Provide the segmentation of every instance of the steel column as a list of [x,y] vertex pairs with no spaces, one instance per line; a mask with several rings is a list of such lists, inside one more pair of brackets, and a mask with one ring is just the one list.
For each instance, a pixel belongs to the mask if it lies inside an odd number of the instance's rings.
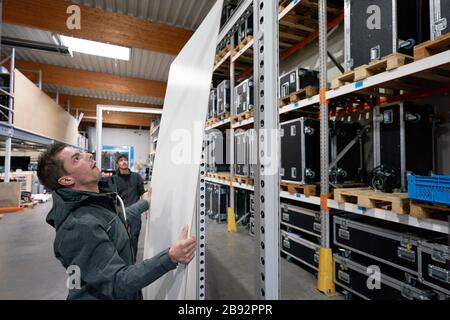
[[[324,197],[328,195],[329,191],[329,126],[328,103],[324,97],[328,86],[327,59],[327,33],[326,29],[327,21],[327,0],[319,0],[319,47],[320,69],[320,85],[323,96],[321,99],[320,114],[320,137],[321,159],[321,196]],[[329,229],[329,217],[328,210],[322,206],[321,212],[322,218],[322,247],[326,248],[330,248]]]
[[330,247],[330,220],[328,199],[329,189],[329,125],[328,102],[326,98],[328,89],[327,46],[327,0],[319,0],[319,47],[320,69],[320,127],[321,189],[320,203],[321,211],[321,223],[322,227],[321,234],[321,243],[318,278],[318,290],[330,296],[335,293],[335,288],[333,280],[333,262],[332,251]]
[[4,182],[10,182],[11,161],[12,145],[12,139],[13,138],[9,137],[6,139],[5,150],[5,169],[4,167],[5,173],[4,178]]
[[[235,66],[230,55],[230,88],[231,92],[230,99],[231,103],[230,112],[231,115],[235,115],[236,112],[235,107],[235,94],[234,90],[235,86]],[[230,169],[231,177],[234,177],[235,173],[235,163],[234,159],[235,153],[235,141],[234,143],[235,134],[234,136],[235,131],[232,127],[232,122],[230,121],[229,147],[230,155]],[[233,184],[231,184],[230,189],[230,207],[236,212],[234,197],[234,192],[235,192]],[[230,40],[233,45],[235,35],[233,33]],[[225,139],[229,137],[226,135]]]
[[[13,120],[13,113],[12,111],[14,107],[14,97],[13,99],[14,91],[14,82],[15,60],[15,48],[13,48],[11,55],[10,76],[9,91],[10,95],[9,98],[8,123],[12,128]],[[12,137],[8,137],[6,140],[5,151],[5,165],[4,172],[5,170],[5,175],[4,182],[10,182],[11,161],[12,147],[11,149],[12,143]]]
[[96,145],[97,143],[96,152],[96,164],[100,171],[102,170],[102,127],[103,111],[101,106],[97,104],[96,113]]
[[199,204],[196,218],[198,227],[196,231],[198,241],[197,246],[198,260],[198,270],[199,272],[197,281],[198,283],[198,300],[205,300],[206,296],[206,277],[205,262],[206,252],[206,209],[205,205],[206,191],[206,187],[205,182],[206,174],[205,153],[206,141],[203,141],[200,168],[199,195]]
[[254,71],[255,105],[255,128],[257,132],[257,147],[258,153],[257,168],[255,172],[255,229],[257,262],[258,266],[256,274],[256,297],[260,299],[279,299],[280,295],[279,264],[280,249],[279,230],[279,210],[280,206],[279,189],[280,146],[279,139],[279,120],[277,100],[277,88],[279,52],[278,41],[278,0],[254,0]]

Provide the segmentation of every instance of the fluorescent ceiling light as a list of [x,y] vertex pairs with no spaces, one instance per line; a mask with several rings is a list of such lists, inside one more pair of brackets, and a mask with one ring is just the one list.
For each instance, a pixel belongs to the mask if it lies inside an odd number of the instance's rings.
[[128,61],[130,60],[130,48],[114,45],[93,41],[78,38],[59,35],[59,39],[60,38],[63,45],[69,48],[70,53],[75,52],[99,56],[116,59]]

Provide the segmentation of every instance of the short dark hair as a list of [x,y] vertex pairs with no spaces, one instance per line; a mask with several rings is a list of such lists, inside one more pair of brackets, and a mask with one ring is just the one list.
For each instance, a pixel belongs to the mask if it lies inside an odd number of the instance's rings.
[[60,143],[56,143],[49,147],[45,152],[41,154],[38,161],[37,174],[40,181],[46,188],[51,190],[55,190],[62,187],[58,181],[59,178],[67,174],[67,172],[64,168],[64,162],[56,158],[57,154],[63,150],[67,145]]
[[128,160],[128,155],[126,154],[119,154],[116,159],[116,163],[118,163],[121,159],[125,158],[128,162],[129,158]]

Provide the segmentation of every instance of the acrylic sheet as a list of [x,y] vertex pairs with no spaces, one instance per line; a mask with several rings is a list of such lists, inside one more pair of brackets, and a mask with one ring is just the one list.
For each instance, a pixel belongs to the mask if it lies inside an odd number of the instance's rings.
[[[190,234],[195,235],[196,207],[202,144],[204,133],[204,125],[206,117],[221,13],[224,0],[218,0],[206,18],[171,65],[159,134],[152,179],[152,199],[150,217],[147,221],[147,228],[144,252],[144,259],[152,257],[175,242],[184,224],[191,225]],[[144,289],[144,299],[197,299],[197,281],[198,271],[197,256],[187,267],[181,265],[174,271],[170,272]]]

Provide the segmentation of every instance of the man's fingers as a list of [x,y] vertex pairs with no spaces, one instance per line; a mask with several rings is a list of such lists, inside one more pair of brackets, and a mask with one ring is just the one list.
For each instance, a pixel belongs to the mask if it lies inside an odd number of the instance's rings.
[[194,250],[195,252],[196,246],[195,242],[194,244],[192,244],[188,246],[184,247],[183,252],[186,253],[190,252]]
[[186,253],[196,248],[196,243],[192,243],[185,245],[181,245],[180,248],[183,253]]
[[196,243],[196,239],[193,237],[190,238],[185,240],[182,240],[182,245],[186,246],[189,245],[193,244],[193,243],[195,244]]
[[188,254],[183,257],[180,261],[180,262],[184,264],[188,264],[195,256],[195,252]]
[[188,231],[189,225],[185,225],[182,230],[180,234],[179,239],[182,240],[186,239],[188,235]]

